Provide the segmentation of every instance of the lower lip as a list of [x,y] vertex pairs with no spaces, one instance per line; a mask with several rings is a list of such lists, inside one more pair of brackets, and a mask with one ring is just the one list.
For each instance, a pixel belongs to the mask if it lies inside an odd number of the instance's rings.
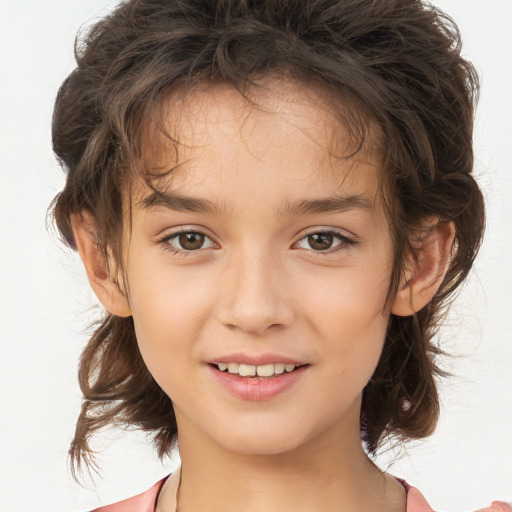
[[231,374],[228,372],[222,372],[214,367],[209,365],[209,369],[212,373],[214,378],[226,389],[232,394],[243,399],[253,401],[263,401],[271,399],[277,396],[287,390],[303,377],[308,368],[308,365],[301,366],[291,372],[287,372],[270,378],[241,377],[237,374]]

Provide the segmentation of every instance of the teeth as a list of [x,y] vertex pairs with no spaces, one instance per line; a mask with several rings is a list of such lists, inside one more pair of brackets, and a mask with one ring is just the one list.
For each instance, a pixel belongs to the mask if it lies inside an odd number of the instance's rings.
[[284,364],[279,363],[274,365],[275,367],[275,374],[282,374],[285,370],[285,364]]
[[256,367],[252,365],[240,364],[238,374],[243,377],[254,376],[256,375]]
[[256,371],[258,376],[263,377],[268,377],[272,376],[275,372],[274,364],[266,364],[268,365],[258,366],[256,367]]
[[231,362],[229,363],[217,363],[218,369],[223,372],[227,371],[231,374],[237,374],[243,377],[252,377],[256,376],[261,377],[271,377],[275,375],[279,375],[285,372],[291,372],[297,367],[292,364],[285,364],[279,363],[256,366]]
[[241,366],[237,363],[228,363],[228,372],[234,374],[239,372],[239,366]]

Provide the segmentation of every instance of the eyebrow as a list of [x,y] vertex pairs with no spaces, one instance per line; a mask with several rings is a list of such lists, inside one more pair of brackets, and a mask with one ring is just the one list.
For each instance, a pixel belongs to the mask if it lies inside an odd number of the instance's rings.
[[346,196],[340,195],[334,195],[327,198],[308,200],[303,200],[287,203],[284,206],[279,212],[282,215],[290,215],[295,216],[307,214],[332,213],[356,209],[371,210],[374,206],[374,202],[365,196],[359,195],[350,195]]
[[[358,209],[369,210],[374,208],[374,202],[365,196],[359,195],[334,195],[326,198],[302,200],[287,202],[278,210],[278,214],[282,216],[296,216],[310,214],[328,213],[341,212],[349,210]],[[142,208],[149,208],[161,207],[176,211],[216,214],[219,215],[225,214],[225,208],[221,208],[211,201],[204,199],[180,195],[170,192],[154,191],[139,203]]]
[[139,203],[141,207],[146,209],[160,207],[177,211],[188,212],[211,213],[219,214],[222,213],[221,209],[217,207],[214,203],[206,199],[196,198],[179,195],[174,193],[159,191],[155,190]]

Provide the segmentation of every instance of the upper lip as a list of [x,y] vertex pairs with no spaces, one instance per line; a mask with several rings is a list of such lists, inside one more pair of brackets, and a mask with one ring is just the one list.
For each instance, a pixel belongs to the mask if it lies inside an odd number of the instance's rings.
[[211,364],[226,363],[236,363],[257,366],[261,366],[269,364],[291,364],[297,366],[307,364],[306,362],[287,356],[269,353],[261,354],[232,353],[213,358],[209,361]]

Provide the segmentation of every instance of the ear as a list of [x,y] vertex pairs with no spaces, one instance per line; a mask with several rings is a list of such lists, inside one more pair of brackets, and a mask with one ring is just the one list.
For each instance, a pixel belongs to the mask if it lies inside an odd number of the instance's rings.
[[99,248],[96,239],[95,233],[94,220],[92,216],[86,212],[82,212],[78,214],[73,214],[71,221],[73,232],[79,254],[85,267],[89,281],[96,295],[107,311],[117,316],[124,317],[131,316],[131,312],[127,298],[121,289],[114,276],[110,274],[109,268],[102,252]]
[[405,272],[396,295],[391,312],[398,316],[407,316],[412,315],[424,307],[433,297],[439,288],[444,278],[450,264],[453,244],[455,235],[455,227],[453,222],[440,222],[438,218],[428,219],[426,225],[427,235],[422,236],[416,251],[416,262],[412,259],[410,269]]

